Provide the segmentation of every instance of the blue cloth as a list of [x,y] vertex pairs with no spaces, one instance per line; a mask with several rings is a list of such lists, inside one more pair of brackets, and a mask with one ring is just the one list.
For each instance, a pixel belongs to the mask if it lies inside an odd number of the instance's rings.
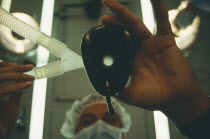
[[198,8],[205,10],[210,12],[210,0],[190,0],[190,3],[197,7]]

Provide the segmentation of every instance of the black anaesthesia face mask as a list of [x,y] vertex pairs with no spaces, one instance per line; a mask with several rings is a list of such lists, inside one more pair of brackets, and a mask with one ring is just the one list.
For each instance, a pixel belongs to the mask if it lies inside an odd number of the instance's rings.
[[84,63],[87,74],[92,85],[96,91],[107,98],[107,102],[110,114],[114,112],[114,111],[111,105],[111,101],[110,96],[114,96],[118,94],[125,86],[129,78],[130,73],[134,55],[134,41],[130,32],[125,27],[121,26],[117,26],[111,25],[113,26],[98,26],[91,29],[87,31],[82,40],[81,49]]

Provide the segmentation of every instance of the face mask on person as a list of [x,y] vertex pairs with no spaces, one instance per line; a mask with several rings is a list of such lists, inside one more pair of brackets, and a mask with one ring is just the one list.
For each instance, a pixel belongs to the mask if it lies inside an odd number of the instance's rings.
[[80,131],[74,138],[75,139],[122,139],[122,133],[123,133],[119,128],[111,126],[100,120],[98,121],[89,127],[86,128]]

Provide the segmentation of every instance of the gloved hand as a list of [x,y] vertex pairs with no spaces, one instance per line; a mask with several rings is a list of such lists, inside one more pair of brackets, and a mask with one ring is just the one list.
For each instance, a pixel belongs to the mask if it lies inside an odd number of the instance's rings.
[[157,31],[156,35],[152,35],[139,18],[118,2],[114,0],[104,0],[104,3],[116,16],[110,16],[106,15],[101,18],[101,25],[110,25],[114,24],[121,25],[128,27],[133,34],[137,42],[135,50],[135,58],[134,58],[130,85],[126,88],[117,96],[122,102],[149,110],[159,110],[163,112],[173,121],[178,125],[187,123],[198,117],[208,111],[209,105],[207,94],[204,93],[194,77],[192,70],[176,44],[169,21],[167,9],[165,8],[163,0],[151,0],[157,20]]
[[[23,74],[23,72],[25,72],[29,71],[33,69],[33,65],[18,65],[14,63],[0,62],[0,134],[0,138],[6,136],[13,128],[16,122],[17,118],[18,111],[21,95],[20,91],[27,88],[32,85],[34,78],[35,77]],[[4,95],[5,96],[10,94],[11,95],[8,100],[2,99],[1,99]]]

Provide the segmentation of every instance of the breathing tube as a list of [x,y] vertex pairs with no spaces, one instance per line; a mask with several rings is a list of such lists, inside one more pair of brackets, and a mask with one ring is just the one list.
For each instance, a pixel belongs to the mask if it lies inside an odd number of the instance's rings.
[[17,18],[7,11],[0,7],[0,23],[6,26],[13,31],[23,37],[30,40],[34,43],[40,45],[44,47],[50,52],[57,57],[61,59],[61,60],[50,63],[44,66],[35,68],[31,71],[25,74],[29,74],[35,76],[36,79],[47,78],[48,78],[61,75],[65,72],[66,72],[84,67],[83,66],[83,62],[81,56],[72,51],[63,43],[56,39],[49,36],[44,33],[43,33],[31,26]]

